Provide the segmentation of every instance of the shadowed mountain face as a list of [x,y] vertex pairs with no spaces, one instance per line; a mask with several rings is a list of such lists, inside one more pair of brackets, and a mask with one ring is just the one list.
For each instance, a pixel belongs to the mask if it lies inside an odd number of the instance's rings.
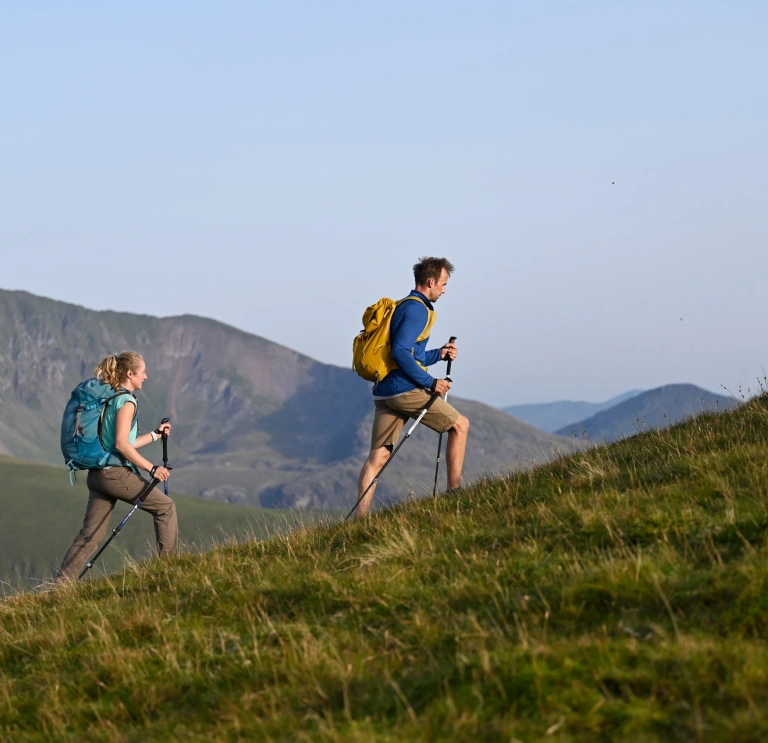
[[580,422],[561,428],[557,433],[561,435],[585,435],[594,442],[614,441],[621,437],[631,436],[647,429],[665,428],[706,411],[722,411],[735,407],[739,401],[727,394],[719,395],[690,384],[672,384],[642,393],[611,408],[598,413]]
[[[130,348],[144,355],[149,379],[138,394],[141,432],[151,431],[166,414],[174,425],[169,447],[175,490],[217,500],[303,507],[343,507],[354,502],[357,475],[368,450],[372,409],[370,386],[350,370],[320,363],[284,347],[211,320],[193,316],[162,318],[114,312],[98,312],[20,292],[0,291],[0,453],[62,465],[59,443],[60,416],[74,386],[89,376],[102,355]],[[540,431],[500,411],[477,403],[451,398],[455,406],[471,418],[472,427],[465,471],[468,478],[522,466],[551,457],[553,446],[565,451],[573,445],[567,440]],[[376,499],[386,501],[431,491],[438,436],[424,428],[412,437],[379,485]],[[141,450],[148,459],[160,461],[160,444]]]

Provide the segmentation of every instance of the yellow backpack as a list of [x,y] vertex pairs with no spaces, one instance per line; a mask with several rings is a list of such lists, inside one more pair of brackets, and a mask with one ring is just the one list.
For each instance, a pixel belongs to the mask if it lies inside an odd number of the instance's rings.
[[[397,365],[392,358],[389,337],[391,320],[397,306],[405,301],[412,300],[422,302],[418,297],[409,296],[399,301],[383,298],[366,309],[362,317],[364,329],[353,340],[353,369],[364,379],[377,383],[384,379]],[[428,312],[427,324],[417,339],[417,342],[428,338],[436,317],[436,312],[427,308]]]

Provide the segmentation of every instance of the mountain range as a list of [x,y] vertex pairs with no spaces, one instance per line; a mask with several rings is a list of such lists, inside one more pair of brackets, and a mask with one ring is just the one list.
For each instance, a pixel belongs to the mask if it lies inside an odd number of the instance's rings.
[[546,403],[539,403],[512,405],[501,408],[506,412],[544,431],[552,433],[560,429],[579,422],[640,394],[643,390],[632,390],[605,401],[596,403],[583,401],[562,400]]
[[[266,506],[343,508],[354,503],[357,475],[368,450],[372,412],[370,386],[351,370],[325,364],[273,342],[210,319],[189,315],[164,318],[110,311],[95,311],[23,292],[0,290],[0,453],[51,464],[62,464],[59,443],[60,416],[74,386],[91,375],[94,364],[105,354],[132,348],[144,355],[149,377],[139,395],[140,431],[152,430],[163,416],[169,416],[174,426],[169,448],[174,490],[209,499]],[[543,432],[498,409],[452,396],[452,403],[472,421],[465,470],[467,480],[489,473],[502,473],[551,458],[553,451],[570,451],[574,445],[570,439]],[[438,436],[421,425],[379,485],[377,501],[382,503],[431,492]],[[159,462],[159,447],[142,451]]]
[[740,402],[729,394],[716,394],[691,384],[671,384],[641,393],[574,424],[560,428],[557,433],[564,436],[572,435],[585,437],[595,442],[612,441],[650,429],[666,428],[700,413],[722,411],[735,407]]

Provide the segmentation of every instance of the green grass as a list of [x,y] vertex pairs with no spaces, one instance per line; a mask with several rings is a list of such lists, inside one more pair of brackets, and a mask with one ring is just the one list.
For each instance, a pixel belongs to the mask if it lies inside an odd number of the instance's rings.
[[[51,577],[81,527],[88,497],[84,473],[80,473],[78,485],[70,487],[65,469],[0,456],[0,594],[23,587],[31,587]],[[219,542],[267,537],[271,534],[293,530],[296,524],[317,521],[322,515],[315,513],[303,514],[237,506],[172,493],[177,509],[182,541],[186,550],[207,549]],[[145,559],[155,553],[153,521],[151,515],[138,511],[102,555],[94,570],[112,572],[123,567],[128,561]],[[116,506],[109,529],[118,525],[130,509],[129,505],[120,503]]]
[[761,741],[768,735],[768,398],[763,395],[731,413],[702,416],[686,424],[562,458],[533,471],[472,486],[455,496],[404,504],[360,522],[305,529],[291,535],[135,566],[107,579],[72,585],[41,595],[20,595],[0,604],[0,737],[15,741],[574,741]]

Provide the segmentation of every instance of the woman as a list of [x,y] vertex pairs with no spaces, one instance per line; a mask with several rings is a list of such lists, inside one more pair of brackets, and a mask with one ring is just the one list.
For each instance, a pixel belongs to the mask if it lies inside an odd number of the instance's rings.
[[[141,389],[147,377],[144,361],[140,355],[130,350],[104,357],[94,370],[96,377],[117,390],[124,390],[128,393],[117,396],[106,405],[102,422],[101,438],[104,448],[114,452],[108,461],[108,466],[100,470],[89,470],[87,478],[89,498],[83,526],[62,562],[59,573],[60,580],[77,578],[89,557],[94,553],[107,528],[109,519],[118,499],[133,504],[149,481],[139,475],[139,470],[145,470],[160,481],[168,480],[169,470],[160,465],[155,465],[139,453],[138,449],[161,438],[162,434],[170,432],[171,425],[165,422],[152,432],[138,436],[138,408],[134,392]],[[153,514],[158,553],[161,557],[176,554],[178,546],[178,529],[175,502],[155,487],[145,497],[139,509]]]

